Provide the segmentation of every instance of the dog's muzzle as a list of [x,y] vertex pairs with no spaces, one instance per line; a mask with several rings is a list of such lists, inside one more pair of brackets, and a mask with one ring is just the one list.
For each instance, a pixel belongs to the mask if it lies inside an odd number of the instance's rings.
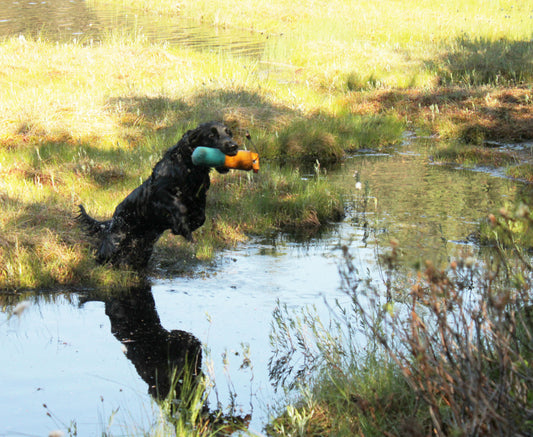
[[221,151],[225,154],[229,156],[234,156],[237,154],[238,150],[238,146],[235,142],[231,141],[226,141],[228,142],[225,142]]

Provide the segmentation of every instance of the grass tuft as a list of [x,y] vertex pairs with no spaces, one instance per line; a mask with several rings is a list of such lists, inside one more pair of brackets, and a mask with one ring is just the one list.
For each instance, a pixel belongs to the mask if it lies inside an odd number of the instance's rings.
[[530,83],[533,79],[533,45],[529,39],[515,41],[505,37],[496,40],[486,37],[472,37],[462,34],[434,66],[437,72],[440,83],[447,86],[455,84],[470,86],[480,86],[484,85],[499,86],[505,86]]

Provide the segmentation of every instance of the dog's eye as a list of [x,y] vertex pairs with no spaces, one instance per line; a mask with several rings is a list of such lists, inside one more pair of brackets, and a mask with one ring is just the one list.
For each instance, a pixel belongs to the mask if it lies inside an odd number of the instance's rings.
[[225,132],[228,136],[232,137],[232,133],[230,129],[228,127],[227,129],[226,127]]

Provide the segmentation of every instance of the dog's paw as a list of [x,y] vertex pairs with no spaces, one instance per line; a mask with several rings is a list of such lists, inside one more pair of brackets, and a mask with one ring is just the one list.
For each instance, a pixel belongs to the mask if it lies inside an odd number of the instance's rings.
[[192,234],[192,232],[181,232],[181,235],[189,242],[194,243],[196,242]]
[[194,243],[195,241],[194,236],[193,238],[192,232],[188,230],[188,225],[186,230],[182,228],[177,229],[173,228],[172,227],[171,232],[175,235],[184,237],[187,241],[192,242]]

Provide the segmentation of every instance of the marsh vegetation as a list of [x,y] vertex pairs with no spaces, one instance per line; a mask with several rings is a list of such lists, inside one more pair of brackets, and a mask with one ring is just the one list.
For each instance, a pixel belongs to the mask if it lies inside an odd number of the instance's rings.
[[[398,3],[394,14],[385,13],[386,3],[336,1],[322,8],[296,4],[288,16],[283,3],[245,5],[237,11],[223,1],[214,8],[209,4],[162,2],[137,7],[153,13],[197,18],[210,25],[248,29],[266,36],[261,58],[234,57],[230,52],[197,50],[151,42],[139,30],[126,34],[117,29],[61,43],[47,42],[46,34],[36,37],[5,37],[2,43],[1,163],[2,181],[2,288],[17,288],[74,284],[127,284],[134,276],[93,265],[89,250],[70,219],[75,204],[82,201],[103,218],[148,172],[162,152],[179,138],[184,131],[207,119],[222,119],[240,131],[250,130],[256,148],[266,162],[329,164],[341,160],[345,154],[361,148],[378,149],[399,143],[405,128],[483,147],[484,140],[521,141],[532,138],[531,91],[527,85],[532,77],[530,33],[532,17],[527,4],[516,5],[506,2],[448,4],[437,10],[429,4]],[[265,217],[266,223],[252,227],[258,232],[312,223],[321,224],[340,218],[341,203],[335,189],[318,188],[318,200],[313,199],[313,181],[309,181],[301,195],[293,190],[290,201],[284,193],[265,210],[275,213],[282,201],[281,217]],[[206,227],[197,249],[169,239],[161,241],[162,255],[176,251],[209,259],[214,249],[243,239],[243,233],[226,232],[220,240]],[[252,193],[263,189],[260,181],[239,176],[241,193]],[[229,229],[250,228],[230,216],[237,202],[220,212]],[[280,179],[281,175],[273,164],[259,179]],[[114,2],[99,1],[88,4],[104,9],[114,8]],[[528,178],[528,166],[512,172]],[[264,196],[257,197],[259,210],[265,212]],[[255,201],[235,197],[242,206]],[[323,202],[326,191],[331,197]]]
[[[507,176],[532,181],[533,99],[533,3],[506,1],[373,1],[287,2],[220,2],[158,0],[127,5],[113,0],[93,0],[80,4],[79,36],[52,38],[43,31],[4,36],[0,45],[0,289],[20,294],[26,289],[120,289],[143,282],[136,272],[95,264],[91,249],[73,220],[77,203],[83,203],[100,218],[109,218],[116,204],[145,178],[167,148],[174,145],[186,130],[210,119],[222,120],[233,128],[241,145],[261,154],[261,173],[214,175],[208,198],[208,219],[191,244],[166,234],[157,245],[151,268],[152,277],[176,277],[212,263],[218,252],[255,237],[269,238],[286,233],[308,240],[347,215],[357,223],[366,217],[368,204],[379,199],[367,184],[354,202],[352,193],[332,176],[345,159],[359,151],[390,152],[405,141],[405,133],[428,140],[418,151],[427,162],[503,169]],[[302,342],[304,355],[313,363],[292,386],[301,388],[300,400],[283,407],[268,429],[276,435],[406,435],[481,435],[531,432],[531,312],[531,195],[526,188],[512,200],[488,182],[482,191],[495,191],[484,200],[483,213],[492,207],[493,215],[481,221],[469,243],[491,246],[493,251],[473,263],[472,254],[433,265],[420,258],[435,248],[420,248],[417,259],[403,255],[403,241],[393,240],[392,250],[381,259],[388,276],[384,288],[366,280],[347,251],[345,255],[344,290],[351,300],[350,308],[337,307],[338,337],[332,337],[312,314],[275,313],[277,346],[311,328],[318,347],[311,353]],[[186,18],[216,29],[253,34],[253,52],[216,45],[178,45],[149,33],[152,21],[168,23]],[[96,31],[101,13],[126,8],[134,25]],[[403,183],[426,182],[426,176],[413,171],[389,190]],[[179,430],[201,418],[193,409],[188,420],[170,425]],[[216,433],[202,422],[197,434]],[[410,272],[411,265],[424,266],[418,274]],[[456,200],[471,195],[458,189]],[[474,374],[477,386],[467,383]],[[467,349],[454,347],[467,341]]]

